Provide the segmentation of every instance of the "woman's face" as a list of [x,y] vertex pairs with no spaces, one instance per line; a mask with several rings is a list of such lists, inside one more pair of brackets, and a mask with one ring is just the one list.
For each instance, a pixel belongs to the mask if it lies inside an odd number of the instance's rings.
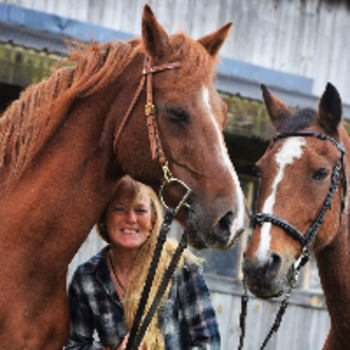
[[151,201],[148,193],[145,188],[141,187],[141,191],[137,196],[135,200],[130,203],[130,199],[125,199],[115,198],[110,204],[107,210],[106,222],[107,230],[111,244],[120,247],[133,249],[134,248],[139,248],[146,240],[152,229],[152,220]]

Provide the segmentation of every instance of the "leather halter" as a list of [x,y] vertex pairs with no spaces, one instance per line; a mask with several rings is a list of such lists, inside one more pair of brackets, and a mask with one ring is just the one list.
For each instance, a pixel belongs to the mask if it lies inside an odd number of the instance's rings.
[[326,198],[323,204],[323,206],[315,220],[305,234],[303,234],[291,224],[280,218],[271,214],[261,213],[254,214],[253,221],[255,223],[261,225],[266,222],[269,222],[280,227],[289,235],[300,243],[303,249],[303,256],[307,259],[304,259],[303,264],[307,262],[308,248],[315,238],[318,231],[323,222],[326,211],[330,208],[333,198],[342,177],[343,192],[341,202],[341,206],[340,221],[344,208],[344,203],[347,187],[344,164],[344,158],[345,150],[344,146],[330,136],[321,133],[309,131],[303,131],[299,132],[278,134],[272,139],[272,143],[278,139],[294,136],[305,137],[314,137],[322,140],[329,141],[337,147],[340,152],[340,157],[333,169],[329,190]]
[[144,68],[142,72],[142,76],[135,94],[114,136],[113,149],[115,154],[118,141],[126,123],[133,111],[136,105],[146,83],[146,96],[145,113],[147,126],[152,158],[153,161],[158,158],[159,162],[163,167],[166,163],[166,158],[163,149],[156,119],[156,109],[153,100],[153,74],[168,70],[176,69],[181,66],[181,62],[177,62],[151,67],[151,58],[147,55],[145,55],[144,64]]

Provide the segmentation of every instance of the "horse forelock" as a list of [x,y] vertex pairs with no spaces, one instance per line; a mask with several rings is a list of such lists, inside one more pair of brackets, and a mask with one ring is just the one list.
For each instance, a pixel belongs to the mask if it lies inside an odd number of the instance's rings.
[[297,132],[309,127],[316,118],[316,111],[310,108],[305,108],[297,111],[289,118],[284,121],[278,131],[281,133],[290,132]]
[[[176,83],[175,87],[182,90],[190,89],[194,86],[201,86],[214,78],[215,71],[214,70],[214,65],[216,58],[210,56],[204,47],[198,42],[181,32],[169,36],[170,44],[168,47],[168,52],[165,58],[166,61],[161,63],[181,62],[181,67],[175,71],[173,71],[174,83]],[[168,88],[169,86],[169,81],[160,78],[156,85],[161,88],[163,87]]]
[[71,51],[70,57],[66,62],[71,65],[58,69],[48,78],[35,85],[29,87],[21,93],[20,97],[9,106],[0,119],[0,172],[6,169],[6,179],[16,180],[23,172],[25,168],[38,151],[47,141],[59,125],[65,118],[74,100],[91,94],[104,87],[116,79],[133,57],[136,51],[134,45],[121,42],[116,43],[81,45]]

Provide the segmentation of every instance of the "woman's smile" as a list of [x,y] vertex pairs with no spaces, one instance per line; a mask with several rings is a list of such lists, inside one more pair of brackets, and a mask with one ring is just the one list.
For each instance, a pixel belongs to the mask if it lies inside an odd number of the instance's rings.
[[139,231],[134,229],[121,229],[122,232],[128,234],[135,234],[139,233]]

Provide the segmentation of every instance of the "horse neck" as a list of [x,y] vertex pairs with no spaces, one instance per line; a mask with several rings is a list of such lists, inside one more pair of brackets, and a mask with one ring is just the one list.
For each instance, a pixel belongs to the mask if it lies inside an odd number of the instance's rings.
[[[350,344],[350,274],[349,270],[350,262],[350,237],[349,233],[350,215],[349,208],[350,210],[349,186],[347,192],[344,213],[342,217],[342,222],[338,233],[332,243],[316,253],[316,258],[320,277],[325,296],[334,334],[341,334],[340,340],[346,344]],[[344,128],[341,133],[342,135],[342,142],[346,150],[345,168],[348,185],[350,180],[350,140]]]
[[350,219],[346,218],[339,233],[331,244],[320,251],[316,253],[316,258],[320,277],[327,305],[327,307],[331,320],[332,329],[335,329],[335,334],[339,334],[339,340],[346,344],[350,344],[350,278],[349,274],[350,258],[349,259],[350,243],[348,225]]

